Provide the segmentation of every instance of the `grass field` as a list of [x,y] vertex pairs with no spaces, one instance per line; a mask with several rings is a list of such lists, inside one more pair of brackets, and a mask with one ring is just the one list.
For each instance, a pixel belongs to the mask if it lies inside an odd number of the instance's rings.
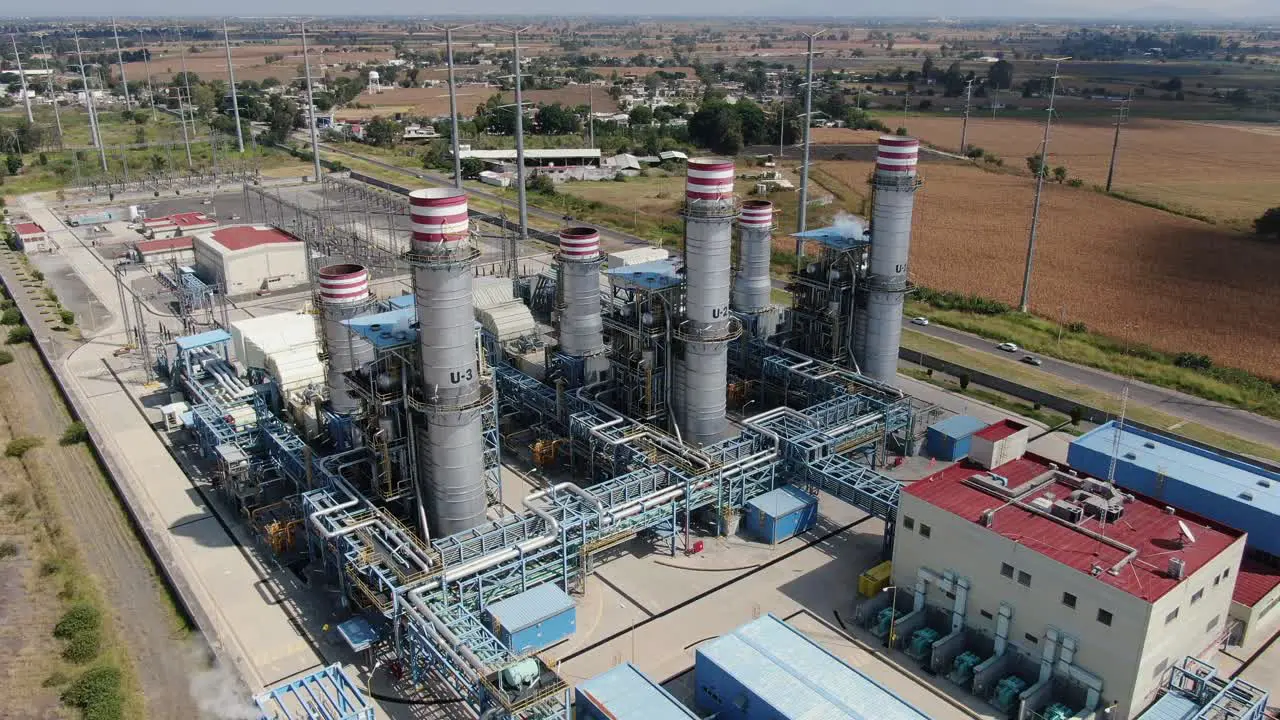
[[[1274,282],[1274,268],[1280,267],[1280,247],[1208,224],[1077,189],[1054,184],[1044,192],[1031,297],[1032,310],[1047,317],[1084,322],[1090,329],[1127,342],[1144,344],[1170,352],[1202,352],[1219,363],[1274,378],[1280,375],[1280,322],[1273,310],[1280,301],[1280,285]],[[975,294],[1016,305],[1020,294],[1034,185],[1028,177],[993,173],[961,165],[938,165],[921,172],[924,183],[916,201],[911,252],[911,280],[926,287]],[[854,193],[865,193],[869,162],[823,162],[820,167],[830,177],[843,182]]]
[[[1280,155],[1280,132],[1275,127],[1258,125],[1142,119],[1140,103],[1134,105],[1135,118],[1123,128],[1119,147],[1114,190],[1144,201],[1154,202],[1242,227],[1280,202],[1280,173],[1276,172],[1275,158]],[[1049,164],[1067,166],[1070,176],[1082,178],[1087,184],[1105,185],[1115,129],[1104,121],[1088,123],[1057,122],[1052,130]],[[1005,159],[1005,167],[1028,173],[1024,159],[1038,152],[1044,134],[1040,118],[1020,120],[973,117],[968,124],[968,143],[995,153]],[[914,116],[904,121],[910,133],[945,150],[958,150],[962,121],[960,117]]]

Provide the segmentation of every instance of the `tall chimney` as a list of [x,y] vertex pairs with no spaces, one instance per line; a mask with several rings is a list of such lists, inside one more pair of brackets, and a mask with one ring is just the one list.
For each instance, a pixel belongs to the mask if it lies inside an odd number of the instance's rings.
[[741,333],[741,325],[730,313],[732,227],[737,211],[734,195],[734,166],[732,160],[713,158],[697,158],[688,160],[685,206],[685,250],[684,265],[686,280],[685,317],[674,334],[684,345],[684,358],[677,365],[678,381],[681,387],[676,417],[685,440],[695,445],[705,445],[721,439],[726,428],[727,360],[728,343]]
[[743,203],[738,221],[739,231],[739,262],[732,289],[732,309],[741,315],[753,317],[748,322],[750,333],[756,336],[768,336],[773,328],[759,328],[759,315],[771,307],[771,292],[772,288],[770,274],[773,219],[773,206],[770,201],[750,200]]
[[326,378],[331,410],[337,415],[350,415],[359,411],[359,400],[350,393],[343,373],[355,371],[374,359],[374,347],[369,341],[351,332],[342,322],[364,313],[373,302],[369,292],[369,273],[363,265],[343,263],[322,267],[317,271],[318,283],[317,299],[322,320],[322,339],[326,362]]
[[914,199],[919,183],[916,173],[919,141],[913,138],[894,136],[881,136],[879,143],[876,166],[872,182],[874,190],[870,257],[869,261],[865,345],[861,366],[863,374],[891,385],[896,383],[905,294],[908,288],[907,270]]
[[430,525],[436,536],[451,535],[478,526],[486,520],[482,424],[482,409],[491,396],[491,389],[482,385],[476,349],[471,266],[479,254],[471,239],[466,194],[453,188],[432,188],[410,192],[412,235],[410,256],[418,324],[421,407],[426,421],[417,430],[420,495],[426,501]]
[[561,229],[559,251],[556,257],[558,264],[558,285],[561,295],[559,310],[559,347],[564,355],[582,359],[582,378],[569,378],[574,383],[590,384],[598,381],[609,366],[605,351],[601,313],[600,268],[603,259],[598,231],[588,227],[570,227]]

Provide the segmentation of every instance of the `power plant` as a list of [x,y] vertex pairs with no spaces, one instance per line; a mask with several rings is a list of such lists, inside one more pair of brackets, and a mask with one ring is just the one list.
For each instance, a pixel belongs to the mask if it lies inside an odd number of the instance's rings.
[[[354,652],[378,648],[414,683],[446,687],[484,718],[568,718],[569,684],[538,650],[572,630],[574,595],[619,545],[641,536],[660,539],[672,556],[701,550],[692,535],[721,536],[737,533],[739,516],[766,525],[770,543],[804,530],[813,520],[770,516],[775,500],[813,509],[820,491],[886,522],[882,552],[890,553],[901,484],[880,470],[891,454],[910,454],[933,410],[898,391],[895,381],[916,178],[916,140],[887,136],[880,141],[870,228],[853,221],[799,236],[820,248],[785,282],[795,296],[791,308],[774,305],[771,261],[775,210],[769,201],[737,199],[731,159],[689,159],[681,214],[685,229],[681,254],[632,264],[607,262],[598,229],[574,226],[544,237],[556,246],[545,268],[513,278],[484,278],[486,237],[476,226],[464,191],[451,188],[405,190],[378,200],[401,215],[404,241],[379,241],[404,252],[361,250],[341,228],[307,228],[323,241],[311,258],[323,382],[286,392],[251,372],[241,379],[221,328],[177,339],[165,369],[192,404],[191,429],[223,489],[281,561],[332,593],[348,618],[337,627]],[[412,294],[375,298],[372,282],[406,275]],[[524,497],[503,497],[503,474],[529,473]],[[546,610],[536,632],[528,624],[528,602]]]

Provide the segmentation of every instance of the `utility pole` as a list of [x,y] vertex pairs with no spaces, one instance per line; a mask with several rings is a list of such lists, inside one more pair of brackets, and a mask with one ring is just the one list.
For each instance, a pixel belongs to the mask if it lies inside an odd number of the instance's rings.
[[186,103],[182,102],[181,90],[179,94],[179,104],[180,118],[187,161],[189,170],[194,170],[187,124],[187,112],[191,99],[191,92],[189,82],[189,75],[185,62],[185,51],[182,47],[180,27],[177,31],[177,40],[179,47],[184,82],[186,89]]
[[[55,89],[53,81],[53,73],[49,72],[49,66],[47,57],[44,57],[42,62],[46,71],[47,89],[54,112],[58,138],[59,149],[63,149],[63,131],[60,119],[60,114],[59,105],[55,93]],[[47,56],[43,36],[41,36],[41,56]]]
[[778,167],[780,167],[783,158],[785,139],[785,101],[780,103],[779,116],[780,131],[779,134],[779,144]]
[[147,77],[148,88],[150,96],[150,101],[152,120],[156,120],[156,95],[152,81],[152,77],[149,64],[149,51],[145,46],[145,38],[142,30],[139,28],[139,35]]
[[1132,90],[1130,90],[1128,97],[1122,101],[1118,110],[1116,118],[1113,145],[1106,184],[1106,192],[1110,193],[1112,189],[1114,174],[1118,153],[1118,144],[1120,137],[1121,126],[1127,121],[1132,95]]
[[452,40],[454,31],[471,26],[469,25],[448,27],[432,26],[436,30],[441,30],[445,31],[446,45],[447,77],[450,103],[451,141],[454,170],[454,183],[456,188],[460,190],[464,188],[461,167],[459,130]]
[[241,125],[241,120],[238,111],[238,99],[235,82],[229,38],[225,19],[223,20],[224,42],[226,52],[229,77],[229,82],[233,104],[233,113],[235,120],[236,134],[237,138],[238,152],[243,156],[244,150],[244,146]]
[[1055,58],[1055,69],[1051,81],[1051,90],[1037,175],[1037,181],[1024,275],[1020,304],[1020,311],[1024,313],[1028,312],[1029,306],[1030,287],[1038,225],[1040,202],[1048,166],[1050,132],[1057,83],[1061,63],[1071,57]]
[[520,27],[512,30],[513,38],[513,61],[515,96],[515,124],[516,146],[517,183],[519,214],[519,234],[518,241],[522,243],[526,242],[528,237],[528,224],[525,179],[523,124],[523,112],[519,34],[529,27]]
[[318,143],[316,110],[314,100],[305,27],[305,21],[301,21],[301,32],[304,60],[304,69],[307,92],[308,111],[307,116],[309,120],[315,179],[315,183],[320,183],[322,178],[322,171],[320,161]]
[[594,149],[594,123],[593,100],[593,84],[589,82],[588,85],[588,115],[589,137],[589,148]]
[[93,141],[99,152],[103,173],[108,172],[108,166],[105,151],[99,134],[91,90],[88,83],[87,74],[84,68],[83,58],[78,36],[78,31],[73,31],[77,55],[90,123],[91,134]]
[[973,79],[966,80],[966,97],[963,117],[960,150],[960,155],[967,155],[967,126],[970,114],[970,107],[972,92]]
[[[826,30],[820,29],[814,32],[805,34],[807,39],[806,66],[806,85],[803,146],[798,210],[797,215],[797,232],[803,232],[806,228],[806,223],[810,146],[812,101],[814,40]],[[802,238],[796,238],[796,260],[798,265],[801,260],[801,251],[803,242]]]
[[16,42],[16,36],[11,33],[11,40],[23,95],[28,122],[33,124],[34,122],[29,93],[24,71],[22,67],[20,56]]
[[112,22],[113,33],[117,55],[118,63],[121,75],[121,81],[124,91],[126,109],[132,109],[132,105],[122,53],[120,45],[117,25],[114,16]]

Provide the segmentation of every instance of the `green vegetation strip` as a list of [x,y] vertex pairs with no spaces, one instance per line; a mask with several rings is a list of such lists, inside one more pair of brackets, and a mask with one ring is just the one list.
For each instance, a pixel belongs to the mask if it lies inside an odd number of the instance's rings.
[[[1002,377],[1023,385],[1115,414],[1120,412],[1120,399],[1114,396],[1066,381],[1056,376],[941,339],[908,330],[903,333],[903,347],[928,354],[963,366]],[[1225,449],[1274,461],[1280,461],[1280,448],[1242,439],[1236,436],[1139,405],[1129,404],[1127,417],[1154,427],[1169,429],[1178,434]]]

